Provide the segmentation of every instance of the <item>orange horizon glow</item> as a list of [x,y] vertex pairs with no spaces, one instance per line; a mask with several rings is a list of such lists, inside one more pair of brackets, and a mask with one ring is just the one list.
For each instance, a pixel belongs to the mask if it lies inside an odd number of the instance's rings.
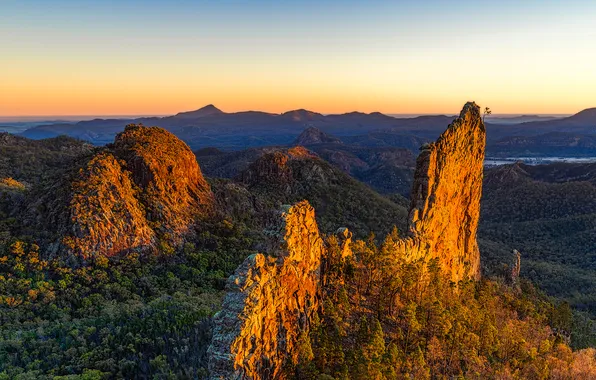
[[57,0],[54,5],[16,1],[0,2],[0,40],[4,41],[0,69],[0,116],[131,115],[169,115],[213,104],[227,113],[252,110],[279,113],[300,108],[326,114],[358,111],[391,114],[456,114],[469,99],[492,109],[494,114],[571,114],[596,106],[596,52],[595,4],[573,0],[573,4],[530,0],[521,4],[514,1],[488,11],[476,1],[454,4],[436,1],[426,7],[414,2],[352,2],[342,7],[337,2],[300,4],[236,3],[233,9],[216,3],[182,2],[170,6],[156,2],[129,4],[125,2],[89,3],[85,8],[65,0]]

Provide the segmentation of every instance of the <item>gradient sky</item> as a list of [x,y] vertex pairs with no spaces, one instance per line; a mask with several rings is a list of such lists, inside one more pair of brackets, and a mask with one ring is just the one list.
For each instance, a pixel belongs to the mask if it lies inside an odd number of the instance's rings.
[[596,105],[596,1],[507,0],[503,1],[347,1],[246,1],[214,0],[210,1],[0,0],[0,115],[62,115],[169,114],[198,108],[210,102],[227,112],[252,109],[280,112],[301,107],[328,114],[350,111],[397,113],[457,113],[466,100],[474,100],[498,113],[572,113]]

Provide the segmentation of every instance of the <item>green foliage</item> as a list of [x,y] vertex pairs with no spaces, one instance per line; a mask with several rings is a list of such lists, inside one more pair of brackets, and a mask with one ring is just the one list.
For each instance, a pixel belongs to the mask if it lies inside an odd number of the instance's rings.
[[[515,165],[488,170],[482,201],[482,215],[479,229],[480,245],[485,273],[492,275],[500,275],[504,266],[512,263],[511,249],[518,249],[521,253],[521,276],[531,281],[548,294],[566,301],[575,309],[587,311],[596,316],[596,187],[589,180],[591,172],[572,165],[519,166]],[[562,183],[550,182],[553,175],[563,175]]]
[[225,279],[250,252],[245,248],[252,246],[243,225],[224,220],[210,224],[205,224],[194,241],[186,243],[178,253],[155,256],[142,256],[131,254],[121,258],[98,257],[86,266],[71,267],[58,260],[40,261],[37,245],[13,239],[11,244],[0,245],[0,378],[44,379],[157,378],[161,379],[202,378],[206,376],[206,350],[211,338],[210,318],[220,307]]
[[[324,290],[324,309],[320,323],[311,333],[313,360],[302,364],[302,368],[315,365],[317,375],[335,379],[468,378],[546,378],[559,375],[566,379],[572,373],[593,373],[595,359],[586,352],[572,353],[566,343],[573,323],[582,323],[586,329],[593,331],[589,319],[577,320],[567,303],[553,304],[526,281],[522,281],[521,288],[512,288],[501,282],[492,280],[472,281],[453,284],[443,275],[437,261],[407,263],[392,252],[392,241],[398,236],[394,230],[379,247],[372,239],[353,243],[355,258],[332,266],[333,275],[327,274],[329,281]],[[585,364],[583,355],[591,358]],[[572,339],[584,339],[580,334]]]

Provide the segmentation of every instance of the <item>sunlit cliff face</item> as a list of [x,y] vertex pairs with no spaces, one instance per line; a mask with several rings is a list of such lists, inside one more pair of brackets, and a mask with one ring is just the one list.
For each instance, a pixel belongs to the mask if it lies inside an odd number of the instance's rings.
[[312,320],[319,307],[320,267],[325,248],[315,218],[314,210],[306,200],[282,211],[277,225],[266,232],[272,237],[268,252],[271,256],[260,254],[250,256],[236,271],[228,283],[228,293],[224,301],[223,310],[215,316],[214,337],[209,352],[210,359],[209,367],[213,379],[251,378],[273,379],[281,377],[284,363],[288,361],[297,362],[299,340],[307,336]]
[[450,273],[454,283],[469,277],[480,278],[480,257],[476,236],[480,212],[480,200],[482,191],[483,166],[486,138],[485,128],[478,105],[468,102],[464,107],[459,118],[452,123],[436,142],[423,147],[418,158],[411,197],[408,238],[403,241],[404,254],[412,259],[437,257],[446,273]]

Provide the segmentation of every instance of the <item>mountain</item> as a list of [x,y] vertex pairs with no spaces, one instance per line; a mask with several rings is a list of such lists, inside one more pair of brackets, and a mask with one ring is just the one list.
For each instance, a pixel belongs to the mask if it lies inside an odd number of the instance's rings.
[[174,118],[181,119],[196,119],[201,118],[206,116],[219,115],[223,114],[223,111],[222,111],[213,105],[211,104],[194,111],[181,112],[173,116]]
[[582,156],[588,156],[592,157],[596,155],[596,134],[585,134],[566,132],[550,132],[548,133],[532,136],[512,136],[503,138],[491,144],[490,148],[492,156],[517,156],[521,155],[540,156],[569,156],[573,157]]
[[[326,115],[303,109],[294,110],[279,114],[254,111],[226,113],[211,105],[196,110],[165,117],[145,117],[132,120],[118,119],[98,119],[73,123],[59,123],[39,125],[22,132],[25,137],[39,139],[67,135],[99,145],[107,144],[129,123],[141,123],[147,125],[157,125],[173,133],[188,144],[194,150],[207,147],[215,147],[225,150],[237,150],[255,147],[293,144],[306,128],[315,128],[334,139],[339,139],[346,144],[366,146],[388,146],[406,148],[415,152],[424,143],[435,140],[453,117],[445,115],[429,115],[410,118],[397,118],[376,112],[370,113],[353,112],[341,114]],[[508,154],[521,155],[548,155],[548,145],[564,144],[558,152],[566,154],[594,154],[584,147],[571,145],[575,137],[590,145],[596,122],[593,108],[565,118],[540,118],[528,117],[501,121],[493,117],[487,125],[487,153],[491,156]],[[523,146],[519,143],[527,137],[546,135]],[[573,135],[567,137],[550,135],[552,133],[567,133]],[[312,144],[307,140],[302,145]]]
[[[411,151],[407,149],[390,147],[371,147],[332,143],[318,143],[311,145],[306,145],[311,152],[353,177],[366,184],[383,194],[400,194],[404,196],[409,196],[415,163],[415,157]],[[271,153],[280,148],[272,147],[263,147],[238,151],[226,152],[213,148],[207,148],[194,151],[206,175],[213,177],[232,178],[247,168],[256,160],[267,153]]]
[[303,109],[294,110],[283,113],[280,117],[284,119],[290,120],[294,122],[309,122],[322,121],[326,119],[322,114],[310,111]]
[[562,117],[554,116],[528,115],[512,116],[499,116],[487,115],[486,120],[487,121],[493,124],[517,124],[526,122],[539,121],[543,121],[559,119]]
[[496,125],[493,138],[501,138],[507,136],[533,136],[540,135],[552,132],[562,132],[589,135],[596,133],[596,108],[591,108],[579,112],[571,116],[552,120],[535,121],[509,125]]
[[406,210],[401,206],[378,194],[368,187],[318,157],[302,147],[296,147],[285,150],[278,150],[264,154],[238,175],[238,179],[251,193],[263,200],[269,209],[298,202],[305,199],[309,201],[317,211],[317,219],[322,232],[333,232],[339,225],[347,227],[360,237],[367,236],[370,232],[387,233],[394,224],[403,229],[405,225]]
[[428,116],[411,119],[399,119],[376,112],[368,114],[356,112],[333,115],[326,115],[302,109],[276,114],[254,111],[230,113],[223,112],[211,104],[195,111],[183,112],[173,116],[140,118],[132,120],[116,119],[98,119],[74,123],[61,123],[40,125],[25,131],[22,135],[29,138],[38,139],[53,137],[64,134],[91,142],[97,145],[107,144],[129,123],[141,123],[147,125],[158,125],[177,135],[193,149],[211,146],[228,149],[237,149],[270,145],[289,144],[296,139],[306,127],[315,127],[325,133],[340,136],[356,136],[379,130],[390,130],[392,134],[409,134],[413,131],[434,138],[440,134],[442,128],[450,119],[446,116]]
[[295,145],[300,145],[305,146],[317,144],[341,144],[342,142],[340,139],[322,132],[320,129],[313,127],[308,127],[299,135],[293,143]]

